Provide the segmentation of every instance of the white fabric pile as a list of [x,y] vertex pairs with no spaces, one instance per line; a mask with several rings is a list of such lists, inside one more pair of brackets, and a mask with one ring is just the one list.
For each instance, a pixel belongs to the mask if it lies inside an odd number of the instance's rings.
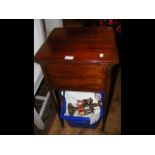
[[[76,107],[77,100],[81,100],[90,98],[90,96],[93,100],[93,103],[98,103],[98,101],[100,94],[92,92],[81,92],[77,91],[79,92],[75,91],[65,91],[66,105],[66,111],[64,115],[69,116],[68,109],[68,103],[72,103],[72,105]],[[86,115],[82,115],[84,116],[79,115],[78,111],[75,112],[73,116],[79,117],[77,116],[84,117],[89,117],[90,119],[90,124],[92,124],[98,121],[100,117],[100,108],[101,107],[97,106],[95,107],[94,108],[94,113],[93,113]]]

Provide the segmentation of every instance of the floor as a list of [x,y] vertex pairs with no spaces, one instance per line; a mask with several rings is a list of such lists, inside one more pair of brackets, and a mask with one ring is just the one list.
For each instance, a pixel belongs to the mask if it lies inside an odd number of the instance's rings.
[[[96,129],[92,129],[76,128],[70,127],[65,121],[65,126],[63,129],[61,126],[57,116],[54,110],[52,103],[50,101],[52,100],[49,100],[49,102],[45,110],[45,112],[43,116],[43,120],[45,123],[45,130],[42,131],[38,130],[34,125],[34,134],[40,134],[59,135],[117,135],[121,134],[121,69],[120,69],[118,74],[116,83],[114,93],[110,107],[106,123],[104,131],[101,130],[101,121]],[[47,85],[46,85],[45,81],[44,81],[39,91],[41,92],[45,92],[48,91]]]

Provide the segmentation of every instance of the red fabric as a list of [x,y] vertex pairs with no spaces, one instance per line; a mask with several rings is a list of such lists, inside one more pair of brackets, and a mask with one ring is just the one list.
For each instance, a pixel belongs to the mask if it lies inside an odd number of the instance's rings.
[[102,26],[104,26],[104,22],[101,18],[99,21],[99,25]]
[[109,19],[108,23],[110,24],[108,25],[113,25],[113,19]]
[[103,20],[105,19],[99,19],[99,26],[113,26],[113,27],[115,31],[115,32],[120,34],[121,32],[121,24],[119,20],[115,19],[109,19],[105,21]]

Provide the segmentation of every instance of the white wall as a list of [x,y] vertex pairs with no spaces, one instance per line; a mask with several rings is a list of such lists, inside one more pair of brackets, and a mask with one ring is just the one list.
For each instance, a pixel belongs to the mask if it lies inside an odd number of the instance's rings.
[[[39,19],[35,19],[34,22],[34,55],[36,54],[38,50],[45,41],[46,37],[44,36],[46,36],[44,30],[42,20]],[[40,66],[41,65],[37,65],[39,64],[34,63],[34,94],[35,94],[42,80],[43,76]],[[61,27],[63,26],[62,21],[61,19],[48,19],[44,20],[45,22],[46,31],[47,37],[53,29],[57,27]]]
[[44,32],[42,20],[36,19],[34,21],[34,56],[38,50],[45,40],[45,32]]
[[[38,50],[45,40],[45,34],[44,32],[42,20],[36,19],[34,21],[34,56]],[[43,78],[43,76],[40,65],[36,63],[34,63],[34,96]]]
[[45,22],[46,32],[46,36],[48,36],[53,29],[59,27],[63,27],[62,19],[46,19],[44,20]]

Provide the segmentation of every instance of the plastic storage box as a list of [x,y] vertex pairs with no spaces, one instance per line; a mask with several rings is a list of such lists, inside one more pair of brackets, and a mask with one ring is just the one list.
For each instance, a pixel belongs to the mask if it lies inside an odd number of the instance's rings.
[[[103,103],[103,107],[100,107],[100,119],[96,122],[92,124],[90,124],[90,118],[88,117],[84,117],[80,116],[82,117],[78,116],[79,117],[73,116],[68,116],[64,115],[66,111],[66,100],[63,94],[62,105],[60,116],[61,118],[67,121],[70,126],[84,128],[96,128],[98,124],[100,121],[101,117],[103,117],[104,109],[104,105]],[[102,102],[104,103],[104,93],[100,94],[102,95]]]

